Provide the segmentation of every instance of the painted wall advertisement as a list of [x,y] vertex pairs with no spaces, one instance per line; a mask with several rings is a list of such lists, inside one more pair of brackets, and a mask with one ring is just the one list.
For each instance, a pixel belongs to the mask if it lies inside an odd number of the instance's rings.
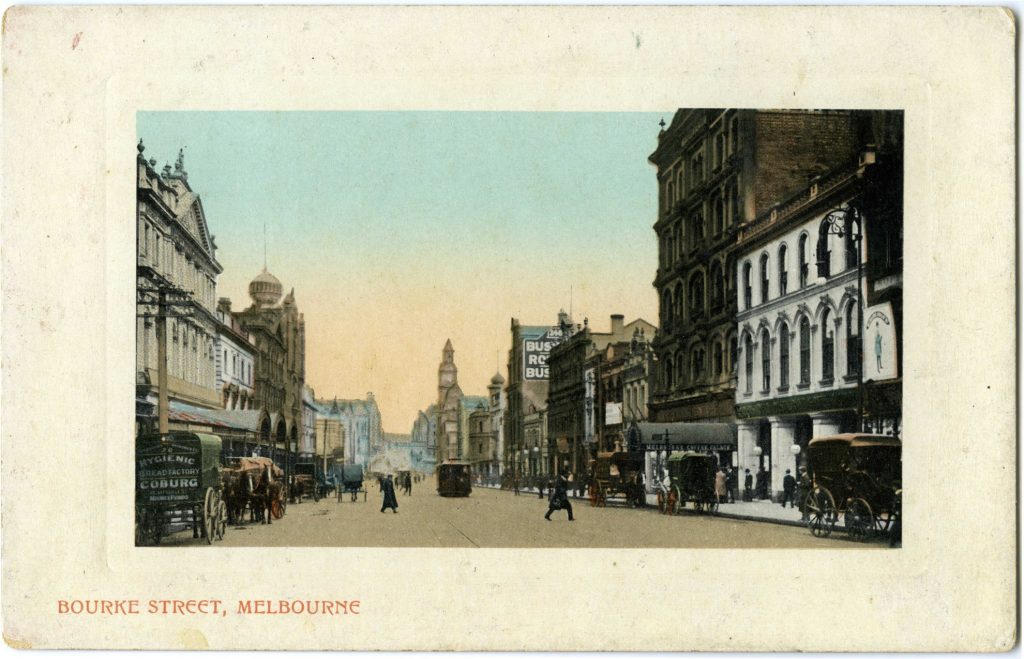
[[605,425],[608,426],[621,424],[623,419],[622,412],[622,403],[620,402],[605,403]]
[[890,379],[898,377],[896,331],[892,309],[890,303],[884,303],[867,308],[866,316],[863,351],[864,360],[864,370],[863,377],[864,381],[877,381]]
[[549,369],[547,361],[550,350],[556,345],[561,342],[563,333],[560,327],[520,327],[520,333],[523,343],[523,356],[524,362],[523,366],[524,380],[529,381],[547,381],[549,377]]

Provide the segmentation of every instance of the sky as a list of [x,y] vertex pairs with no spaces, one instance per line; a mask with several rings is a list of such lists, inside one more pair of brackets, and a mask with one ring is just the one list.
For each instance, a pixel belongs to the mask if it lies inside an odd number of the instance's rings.
[[657,298],[652,283],[657,265],[657,245],[653,227],[657,210],[656,170],[646,159],[655,150],[660,118],[670,122],[673,111],[661,113],[347,112],[139,112],[136,127],[147,157],[172,165],[181,147],[190,187],[199,194],[223,271],[217,282],[217,296],[230,298],[236,311],[249,307],[248,283],[266,266],[294,296],[306,323],[306,379],[318,398],[362,398],[372,391],[380,408],[385,432],[409,433],[417,412],[437,400],[437,371],[446,339],[452,341],[460,386],[466,394],[483,395],[496,370],[506,379],[511,317],[527,325],[554,324],[559,309],[571,310],[577,323],[587,316],[594,331],[607,331],[614,313],[657,323]]

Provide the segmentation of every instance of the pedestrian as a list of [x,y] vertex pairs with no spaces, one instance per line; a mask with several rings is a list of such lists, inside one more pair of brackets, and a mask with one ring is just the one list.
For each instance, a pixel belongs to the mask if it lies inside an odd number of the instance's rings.
[[791,508],[795,507],[795,502],[794,500],[797,483],[796,479],[791,474],[790,470],[786,468],[783,483],[783,494],[782,507],[786,508],[786,502],[789,501]]
[[405,477],[405,484],[406,494],[411,497],[412,489],[412,476],[407,474]]
[[806,500],[812,488],[812,482],[805,466],[800,466],[800,477],[797,484],[797,491],[798,505],[801,512],[801,519],[807,522],[809,515],[809,511],[806,505]]
[[727,497],[726,479],[726,475],[720,466],[715,475],[715,488],[716,502],[721,503],[723,497]]
[[766,483],[766,472],[763,466],[760,466],[755,478],[755,497],[758,499],[765,499]]
[[573,512],[567,491],[568,489],[568,481],[566,475],[566,471],[562,470],[559,474],[554,484],[554,487],[549,500],[549,508],[545,516],[546,521],[551,521],[550,516],[552,512],[563,509],[568,512],[568,521],[574,521]]
[[726,478],[727,500],[728,503],[735,503],[736,499],[737,477],[736,471],[730,467],[726,472]]
[[394,488],[393,477],[389,474],[386,479],[382,481],[383,502],[380,512],[383,513],[387,508],[391,508],[396,515],[398,506]]
[[515,496],[519,496],[519,479],[517,475],[513,475],[512,480],[512,486]]
[[538,498],[542,499],[544,498],[545,482],[546,479],[542,476],[538,478]]
[[749,468],[745,469],[744,484],[744,501],[751,501],[753,498],[753,494],[752,490],[753,486],[753,477],[751,473]]

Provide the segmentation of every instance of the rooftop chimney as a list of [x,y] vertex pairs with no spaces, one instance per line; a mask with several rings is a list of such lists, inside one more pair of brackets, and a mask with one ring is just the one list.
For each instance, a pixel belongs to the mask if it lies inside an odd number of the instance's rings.
[[622,332],[624,324],[624,315],[620,314],[611,314],[611,332],[614,334],[619,334]]

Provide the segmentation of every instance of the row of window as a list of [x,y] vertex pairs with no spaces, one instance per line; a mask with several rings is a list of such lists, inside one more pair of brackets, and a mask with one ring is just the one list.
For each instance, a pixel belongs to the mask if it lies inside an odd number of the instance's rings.
[[681,351],[665,358],[662,367],[662,382],[667,389],[696,384],[706,380],[715,381],[731,374],[736,355],[736,336],[729,338],[729,352],[725,353],[725,346],[722,340],[713,341],[711,353],[711,364],[707,365],[707,350],[703,344],[692,345],[688,352]]
[[[252,386],[252,365],[250,361],[243,359],[241,355],[236,352],[231,352],[230,369],[228,369],[228,349],[222,351],[224,376],[237,377],[245,384]],[[230,377],[221,377],[226,381]]]
[[[789,249],[784,241],[777,249],[775,273],[777,278],[773,297],[781,297],[786,295],[790,288]],[[769,253],[761,253],[759,260],[758,304],[767,303],[773,296],[771,281],[771,259]],[[805,288],[809,284],[808,233],[801,234],[798,240],[797,269],[797,290]],[[828,234],[823,232],[819,237],[816,252],[817,273],[819,277],[831,277],[831,251],[829,247]],[[743,264],[741,277],[742,289],[743,309],[751,309],[754,305],[754,291],[752,283],[753,267],[749,260]],[[844,239],[845,271],[857,266],[857,247],[849,232],[845,232]]]
[[[192,292],[196,299],[207,308],[213,308],[215,293],[215,281],[203,271],[198,262],[188,257],[178,249],[174,249],[171,242],[164,239],[160,232],[147,221],[143,220],[138,233],[138,253],[140,260],[145,260],[181,288]],[[171,258],[163,258],[162,254],[169,252]],[[165,270],[161,270],[161,261],[163,261]]]
[[[664,331],[671,332],[687,320],[698,320],[705,317],[710,313],[712,315],[725,308],[726,300],[731,298],[734,287],[732,279],[733,267],[729,266],[723,267],[722,261],[714,261],[707,276],[702,270],[692,273],[684,288],[683,283],[678,281],[674,287],[668,287],[662,291],[661,310],[662,314],[661,321]],[[710,296],[706,296],[706,279],[710,281]]]
[[[691,211],[688,215],[665,230],[661,236],[660,252],[663,268],[667,268],[684,257],[687,252],[700,248],[709,236],[713,239],[719,239],[729,227],[737,224],[739,220],[741,204],[739,199],[735,182],[731,182],[708,197],[703,204]],[[710,228],[706,220],[710,216]]]
[[[772,340],[768,328],[761,328],[759,336],[761,367],[761,392],[765,394],[771,392],[773,371],[778,374],[778,388],[783,391],[789,387],[791,366],[789,326],[783,321],[778,330],[779,343],[777,370],[773,368]],[[835,345],[834,322],[828,309],[822,313],[821,323],[822,331],[818,345],[821,382],[826,385],[831,383],[835,376]],[[855,303],[847,306],[845,322],[846,376],[852,378],[859,374],[861,366],[861,341],[859,333],[860,323]],[[801,388],[810,386],[811,380],[811,328],[809,319],[804,315],[798,323],[799,377],[798,383]],[[754,350],[753,335],[745,332],[743,341],[744,359],[744,390],[747,395],[753,393],[754,377]]]
[[[724,165],[729,156],[733,155],[738,148],[739,132],[738,118],[734,115],[730,119],[722,121],[712,135],[705,141],[692,148],[674,167],[669,170],[664,180],[663,212],[671,208],[673,204],[683,198],[707,179],[709,175],[719,171]],[[710,169],[706,166],[710,162]]]

